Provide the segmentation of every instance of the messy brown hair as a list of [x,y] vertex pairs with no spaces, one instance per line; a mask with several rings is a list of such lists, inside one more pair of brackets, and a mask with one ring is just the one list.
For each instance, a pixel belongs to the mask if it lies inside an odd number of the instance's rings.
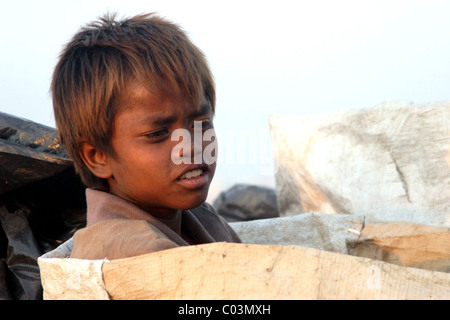
[[131,83],[138,83],[151,92],[181,99],[197,106],[202,92],[210,103],[214,114],[215,100],[215,91],[213,78],[204,55],[189,39],[180,27],[153,14],[145,14],[117,21],[116,16],[108,14],[82,28],[65,47],[55,68],[51,85],[55,122],[64,147],[73,160],[75,168],[85,185],[89,187],[106,186],[105,181],[97,177],[88,169],[80,155],[82,142],[86,141],[97,149],[110,154],[114,154],[110,142],[112,135],[114,117],[118,110],[117,102]]

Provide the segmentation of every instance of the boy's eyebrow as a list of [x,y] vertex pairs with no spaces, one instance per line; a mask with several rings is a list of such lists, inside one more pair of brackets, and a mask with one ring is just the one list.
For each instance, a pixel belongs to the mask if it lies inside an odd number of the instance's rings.
[[166,125],[175,122],[177,119],[178,118],[176,114],[172,114],[174,115],[166,115],[168,116],[160,115],[153,115],[148,118],[152,124],[160,126],[161,125]]
[[[158,114],[153,114],[147,117],[142,118],[139,122],[147,123],[151,123],[154,125],[161,126],[170,124],[177,121],[179,115],[175,114],[171,114],[167,115],[156,113]],[[193,118],[206,115],[207,114],[211,111],[211,107],[209,103],[205,103],[207,104],[202,104],[198,109],[192,110],[194,111],[189,114],[189,117]]]

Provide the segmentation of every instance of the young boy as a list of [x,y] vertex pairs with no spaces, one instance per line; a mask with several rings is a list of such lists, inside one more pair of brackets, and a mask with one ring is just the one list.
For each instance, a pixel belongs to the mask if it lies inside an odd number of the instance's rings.
[[[171,137],[179,129],[192,133],[201,124],[201,133],[212,132],[215,107],[215,91],[213,79],[204,56],[179,27],[152,14],[147,14],[120,21],[113,16],[107,16],[81,29],[66,46],[55,69],[51,86],[56,124],[62,141],[87,189],[87,226],[75,233],[71,258],[96,259],[114,259],[128,257],[186,245],[221,241],[240,242],[239,238],[221,217],[205,202],[215,170],[215,162],[205,161],[201,154],[215,139],[204,139],[192,138],[188,148],[176,148],[180,141]],[[200,154],[202,161],[185,161],[197,159]]]

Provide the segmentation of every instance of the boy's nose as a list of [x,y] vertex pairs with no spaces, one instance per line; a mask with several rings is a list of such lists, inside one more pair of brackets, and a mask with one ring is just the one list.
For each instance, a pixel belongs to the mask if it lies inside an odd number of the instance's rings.
[[193,163],[197,164],[201,164],[203,160],[202,158],[203,148],[203,134],[201,122],[196,122],[194,128],[194,132],[193,136],[191,140],[191,154],[193,158]]
[[176,138],[173,140],[175,145],[172,150],[171,156],[173,161],[177,164],[183,163],[186,164],[202,164],[203,162],[202,155],[203,151],[203,147],[202,130],[197,130],[196,129],[189,131],[184,129],[180,130],[182,140],[181,142]]

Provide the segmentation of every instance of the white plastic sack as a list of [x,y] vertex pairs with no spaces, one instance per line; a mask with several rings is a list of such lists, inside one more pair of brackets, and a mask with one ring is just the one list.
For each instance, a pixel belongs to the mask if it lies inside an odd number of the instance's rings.
[[365,215],[367,221],[407,221],[415,223],[442,226],[450,226],[450,101],[419,106],[406,103],[384,103],[366,110],[352,111],[312,116],[274,116],[270,118],[270,123],[274,149],[276,169],[276,187],[280,216],[289,216],[307,212],[342,213]]

